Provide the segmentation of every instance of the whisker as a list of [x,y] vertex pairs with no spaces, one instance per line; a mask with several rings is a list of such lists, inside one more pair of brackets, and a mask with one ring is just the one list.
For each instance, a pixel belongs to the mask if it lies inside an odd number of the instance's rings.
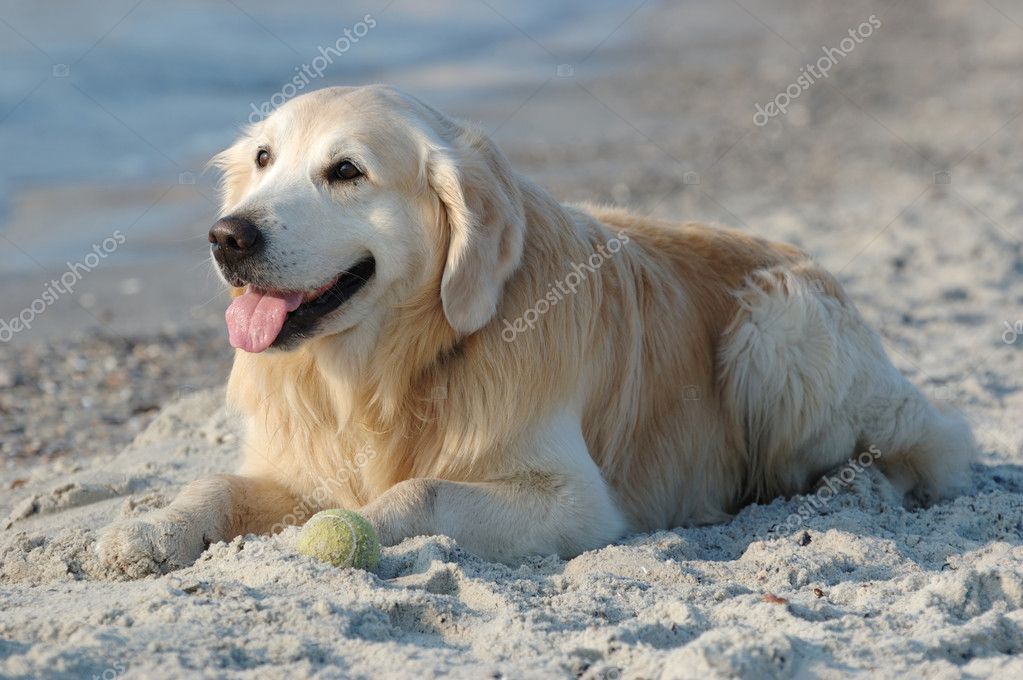
[[203,259],[198,262],[194,264],[190,267],[189,271],[192,272],[204,266],[209,268],[209,271],[212,271],[212,267],[211,262],[207,259]]

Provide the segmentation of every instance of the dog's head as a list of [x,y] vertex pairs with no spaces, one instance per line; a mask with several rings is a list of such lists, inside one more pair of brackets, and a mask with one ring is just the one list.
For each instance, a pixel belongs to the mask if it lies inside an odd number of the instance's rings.
[[390,88],[376,86],[360,88],[329,88],[297,97],[254,126],[212,162],[224,171],[222,216],[208,234],[216,270],[237,294],[226,314],[232,345],[250,352],[294,349],[310,339],[341,335],[359,327],[375,338],[391,314],[433,287],[447,321],[458,335],[472,334],[493,319],[504,284],[521,259],[525,222],[521,192],[504,156],[481,134],[455,122],[412,97]]

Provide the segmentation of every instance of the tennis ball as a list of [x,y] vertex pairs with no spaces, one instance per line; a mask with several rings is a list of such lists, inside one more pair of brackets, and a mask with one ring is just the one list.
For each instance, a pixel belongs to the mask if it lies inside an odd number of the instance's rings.
[[310,518],[302,528],[296,546],[299,553],[327,562],[339,567],[352,567],[373,571],[378,565],[380,558],[380,542],[373,527],[365,518],[355,512],[342,509],[329,509],[317,513]]

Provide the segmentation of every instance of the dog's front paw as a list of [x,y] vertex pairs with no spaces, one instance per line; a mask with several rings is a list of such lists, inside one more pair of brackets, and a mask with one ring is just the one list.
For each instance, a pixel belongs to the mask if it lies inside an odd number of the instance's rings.
[[96,549],[102,563],[109,568],[130,578],[140,578],[148,574],[163,574],[192,564],[213,540],[191,523],[166,517],[157,516],[132,519],[116,523],[106,528],[97,541]]

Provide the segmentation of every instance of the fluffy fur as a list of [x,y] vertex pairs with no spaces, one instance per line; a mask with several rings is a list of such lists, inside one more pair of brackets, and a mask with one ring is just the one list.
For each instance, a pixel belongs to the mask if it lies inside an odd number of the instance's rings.
[[[563,206],[513,170],[488,138],[393,89],[376,87],[316,91],[288,103],[215,160],[224,171],[224,213],[253,215],[273,244],[252,276],[281,289],[314,289],[367,252],[378,258],[375,278],[295,350],[236,355],[228,396],[248,422],[243,463],[238,473],[195,482],[165,510],[109,528],[99,544],[102,557],[132,576],[190,564],[210,541],[277,530],[330,506],[358,509],[376,526],[385,545],[416,534],[446,533],[485,558],[512,562],[530,553],[574,555],[632,532],[721,521],[744,504],[806,491],[820,475],[871,446],[881,453],[877,463],[901,489],[929,500],[950,493],[974,449],[969,431],[956,416],[940,413],[897,371],[836,280],[797,249],[726,229],[663,222],[608,208]],[[316,183],[320,168],[340,153],[356,155],[366,166],[366,181],[338,190]],[[261,174],[252,161],[261,145],[273,149],[275,164]]]

